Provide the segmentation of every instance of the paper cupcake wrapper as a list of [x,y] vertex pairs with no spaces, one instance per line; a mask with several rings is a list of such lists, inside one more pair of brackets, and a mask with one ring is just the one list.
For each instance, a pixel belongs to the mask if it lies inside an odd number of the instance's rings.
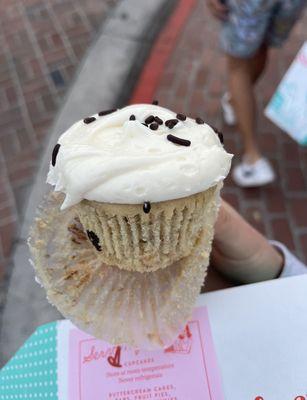
[[142,272],[154,271],[168,266],[178,260],[191,254],[199,238],[200,234],[206,227],[207,221],[211,221],[211,214],[216,215],[216,204],[218,199],[221,183],[205,191],[183,198],[155,203],[151,204],[150,213],[144,213],[142,204],[116,204],[100,203],[93,201],[84,200],[76,206],[76,210],[82,224],[93,243],[95,250],[103,262],[109,265],[116,265],[123,269]]
[[76,220],[75,207],[63,211],[59,210],[62,199],[61,195],[52,193],[46,199],[40,210],[30,234],[29,244],[37,277],[46,290],[48,300],[57,307],[62,314],[80,328],[98,338],[113,344],[126,344],[146,349],[154,349],[169,345],[184,326],[191,313],[205,276],[209,258],[215,215],[207,225],[212,227],[201,236],[191,255],[166,268],[151,273],[141,273],[122,270],[116,267],[103,264]]

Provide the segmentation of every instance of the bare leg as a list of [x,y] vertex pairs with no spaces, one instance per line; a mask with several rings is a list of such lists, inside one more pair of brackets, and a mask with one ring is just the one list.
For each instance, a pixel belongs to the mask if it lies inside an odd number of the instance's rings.
[[260,48],[257,53],[254,57],[250,59],[252,72],[252,80],[253,84],[257,83],[258,80],[261,76],[264,70],[266,65],[268,52],[268,48],[266,44],[263,44]]
[[264,69],[266,58],[266,49],[262,47],[252,59],[244,59],[227,56],[228,61],[229,81],[229,88],[233,105],[237,116],[239,130],[243,138],[244,154],[247,162],[252,163],[256,162],[261,157],[255,138],[256,103],[253,89],[253,85],[259,77]]

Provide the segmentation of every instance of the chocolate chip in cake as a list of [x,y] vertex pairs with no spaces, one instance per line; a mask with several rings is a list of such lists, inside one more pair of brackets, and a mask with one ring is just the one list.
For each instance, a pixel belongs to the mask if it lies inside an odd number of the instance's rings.
[[99,238],[95,233],[95,232],[87,230],[87,235],[89,239],[93,245],[96,249],[97,251],[101,251],[101,247],[99,243]]

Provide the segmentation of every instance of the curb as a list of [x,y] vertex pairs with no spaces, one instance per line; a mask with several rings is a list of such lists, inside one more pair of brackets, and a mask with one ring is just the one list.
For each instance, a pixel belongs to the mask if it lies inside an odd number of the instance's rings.
[[153,99],[157,88],[160,82],[164,69],[177,42],[179,36],[187,20],[196,4],[196,0],[180,0],[179,3],[169,21],[159,35],[159,36],[154,45],[150,55],[142,71],[142,73],[139,79],[132,95],[130,99],[130,103],[150,103]]
[[[144,32],[144,38],[143,42],[139,44],[139,48],[137,50],[137,55],[130,69],[122,86],[121,91],[115,103],[119,108],[131,103],[131,96],[135,89],[139,84],[140,79],[142,79],[142,75],[144,68],[146,68],[158,41],[166,25],[169,26],[172,16],[172,12],[176,13],[180,3],[187,0],[169,0],[163,2],[157,10],[156,14],[152,16],[152,20],[150,26],[146,28],[146,32]],[[149,102],[153,101],[151,97],[148,101]]]

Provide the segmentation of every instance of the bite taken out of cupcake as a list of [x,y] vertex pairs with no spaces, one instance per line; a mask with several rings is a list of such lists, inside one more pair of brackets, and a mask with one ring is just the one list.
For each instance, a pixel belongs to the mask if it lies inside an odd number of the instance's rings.
[[[104,111],[77,122],[62,135],[54,148],[47,180],[61,196],[57,214],[76,218],[83,235],[87,240],[86,254],[93,258],[97,269],[105,276],[105,271],[121,280],[125,275],[126,287],[116,288],[115,282],[109,291],[129,290],[128,300],[137,303],[132,319],[136,322],[138,311],[140,319],[144,321],[141,333],[128,332],[128,326],[117,336],[119,325],[124,318],[118,300],[112,310],[112,321],[105,315],[99,319],[99,315],[104,304],[101,300],[101,309],[79,308],[82,301],[79,297],[74,300],[75,310],[63,306],[63,297],[59,303],[53,294],[63,290],[66,300],[69,296],[64,286],[60,291],[42,271],[42,251],[38,251],[33,237],[44,234],[43,228],[36,225],[33,229],[30,244],[36,271],[47,291],[48,298],[68,317],[79,326],[98,337],[116,343],[122,342],[137,346],[150,348],[150,341],[158,346],[166,346],[184,325],[191,312],[205,275],[208,264],[222,184],[230,169],[232,155],[226,152],[223,145],[223,136],[200,118],[190,118],[154,104],[136,104],[117,110]],[[140,291],[140,281],[150,295],[148,300]],[[162,295],[158,302],[154,293],[150,294],[151,288]],[[151,308],[152,318],[143,316]],[[58,282],[63,280],[63,276],[58,276]],[[48,220],[46,212],[42,218]],[[81,270],[76,257],[75,262]],[[99,285],[94,288],[99,292]],[[152,311],[155,306],[160,309]]]

